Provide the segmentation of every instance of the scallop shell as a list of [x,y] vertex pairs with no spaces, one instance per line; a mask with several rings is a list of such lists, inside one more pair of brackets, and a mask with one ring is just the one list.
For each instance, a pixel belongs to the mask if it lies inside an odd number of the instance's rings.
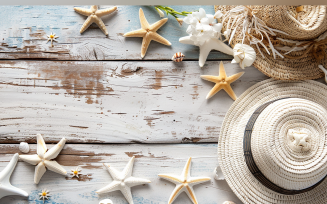
[[183,53],[179,52],[177,52],[177,54],[176,52],[172,58],[173,61],[175,62],[179,62],[183,61],[183,60],[185,56]]
[[98,203],[101,204],[113,204],[113,201],[109,199],[105,199],[103,200],[102,200]]
[[236,204],[234,202],[230,201],[226,201],[222,204]]
[[30,149],[28,143],[24,142],[21,142],[19,146],[19,150],[24,153],[28,153]]

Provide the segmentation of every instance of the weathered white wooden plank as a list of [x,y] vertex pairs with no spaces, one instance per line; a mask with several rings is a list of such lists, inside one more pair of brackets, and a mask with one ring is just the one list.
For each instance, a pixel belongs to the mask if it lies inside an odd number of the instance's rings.
[[[64,176],[47,171],[38,185],[33,184],[34,166],[28,164],[24,162],[19,162],[11,178],[12,184],[28,192],[30,195],[28,199],[18,198],[13,196],[1,199],[0,203],[12,204],[43,203],[37,199],[37,194],[44,188],[49,189],[52,194],[51,200],[45,203],[56,203],[75,204],[79,203],[88,204],[97,204],[101,199],[108,198],[112,199],[115,204],[127,204],[120,192],[113,192],[100,197],[94,192],[112,181],[111,177],[105,168],[101,163],[109,163],[118,170],[122,170],[132,155],[136,156],[133,172],[133,176],[150,179],[152,183],[148,185],[133,187],[132,192],[135,204],[162,204],[167,202],[171,193],[175,186],[171,183],[157,177],[157,174],[162,173],[180,174],[188,158],[192,156],[191,176],[207,176],[212,178],[211,181],[194,187],[195,192],[199,203],[213,204],[215,203],[220,204],[227,200],[231,200],[239,204],[241,203],[232,192],[225,181],[217,181],[213,179],[213,170],[218,164],[216,152],[217,144],[160,144],[154,145],[150,144],[146,145],[107,145],[73,144],[67,144],[56,160],[69,171],[79,165],[82,170],[82,174],[80,179],[74,178],[73,180],[70,175]],[[14,153],[19,152],[18,148],[19,144],[2,144],[0,147],[0,171],[4,168]],[[181,194],[173,204],[192,204],[185,194]],[[36,150],[36,145],[30,145],[31,149],[30,154],[35,154]],[[53,146],[48,144],[49,148]]]
[[[71,60],[141,60],[140,54],[142,38],[127,38],[123,37],[124,33],[140,28],[140,24],[138,16],[139,8],[143,8],[149,23],[153,23],[161,19],[153,6],[118,6],[117,12],[102,18],[109,32],[109,37],[106,37],[96,25],[93,25],[81,35],[79,31],[86,18],[73,10],[74,6],[65,6],[0,6],[1,11],[0,16],[1,21],[0,28],[0,59],[34,59]],[[186,59],[198,59],[199,51],[198,47],[179,43],[178,39],[186,35],[186,31],[187,25],[180,26],[174,18],[169,15],[169,20],[163,27],[159,29],[158,33],[167,39],[172,43],[171,47],[160,44],[156,42],[151,43],[146,55],[145,60],[170,60],[174,53],[178,52],[182,52],[186,55]],[[209,13],[214,14],[214,6],[172,6],[174,8],[179,11],[192,11],[197,10],[202,7]],[[50,47],[50,43],[46,44],[47,36],[53,31],[58,37],[58,43],[54,43],[54,47]],[[209,59],[232,59],[230,56],[214,51],[209,55]],[[101,10],[113,6],[100,6]],[[88,8],[89,6],[78,6]]]
[[[200,79],[201,74],[218,75],[219,69],[219,62],[208,62],[204,69],[199,68],[197,62],[185,62],[181,63],[165,62],[87,62],[65,61],[56,62],[42,61],[0,61],[0,143],[15,143],[23,141],[35,142],[35,133],[41,133],[49,141],[57,142],[62,137],[66,137],[69,143],[173,143],[190,142],[217,142],[220,126],[226,112],[233,101],[223,90],[210,100],[206,100],[205,97],[214,84]],[[253,67],[248,67],[241,78],[231,85],[238,96],[253,84],[266,78],[265,76]],[[238,65],[226,62],[225,66],[228,76],[243,71]]]

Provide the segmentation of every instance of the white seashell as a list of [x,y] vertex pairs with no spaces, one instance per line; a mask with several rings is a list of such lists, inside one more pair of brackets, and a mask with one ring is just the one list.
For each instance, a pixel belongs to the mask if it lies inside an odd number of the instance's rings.
[[113,201],[109,199],[105,199],[103,200],[102,200],[98,203],[101,204],[113,204]]
[[322,65],[318,65],[319,68],[324,72],[325,76],[325,81],[327,84],[327,71]]
[[179,52],[177,52],[177,54],[176,52],[172,58],[173,61],[175,62],[179,62],[183,61],[183,60],[185,56],[183,53]]
[[24,142],[21,142],[19,148],[20,151],[24,153],[28,153],[30,149],[28,143]]
[[230,201],[226,201],[222,204],[236,204],[234,202]]
[[245,44],[236,44],[234,47],[233,52],[234,58],[232,61],[232,63],[239,63],[240,67],[243,69],[246,67],[251,66],[255,60],[256,58],[256,53],[254,49],[250,46]]
[[221,166],[217,166],[214,171],[214,176],[215,180],[225,180],[224,176],[220,167]]

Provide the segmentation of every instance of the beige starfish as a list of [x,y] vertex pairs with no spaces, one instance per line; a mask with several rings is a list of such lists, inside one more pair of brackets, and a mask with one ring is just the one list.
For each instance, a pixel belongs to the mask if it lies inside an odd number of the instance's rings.
[[192,201],[194,204],[198,204],[193,188],[194,185],[202,183],[211,180],[209,177],[191,177],[190,175],[191,157],[190,157],[187,162],[181,175],[179,176],[172,175],[168,174],[159,174],[158,176],[171,182],[176,184],[176,186],[171,195],[169,199],[168,204],[170,204],[177,198],[180,193],[185,192]]
[[118,8],[116,7],[114,7],[102,10],[98,10],[98,8],[96,5],[92,5],[90,9],[87,9],[75,7],[74,10],[78,13],[85,16],[89,16],[88,17],[82,26],[80,30],[80,33],[83,33],[92,23],[96,23],[104,33],[106,35],[108,35],[108,32],[105,26],[105,25],[101,19],[101,17],[112,13],[113,12]]
[[171,45],[171,43],[167,40],[158,34],[156,31],[161,27],[167,22],[168,18],[165,18],[151,25],[150,26],[146,19],[143,11],[140,7],[139,14],[139,16],[141,25],[141,29],[129,32],[125,34],[124,33],[124,37],[141,37],[143,38],[141,52],[142,59],[145,55],[149,45],[152,40],[153,40],[165,45]]
[[231,87],[230,84],[240,78],[244,73],[245,72],[241,72],[228,77],[227,77],[224,66],[222,62],[220,62],[219,76],[201,75],[201,77],[202,79],[216,83],[216,84],[211,90],[206,97],[206,99],[209,99],[222,89],[224,89],[233,100],[235,100],[238,98],[237,97]]

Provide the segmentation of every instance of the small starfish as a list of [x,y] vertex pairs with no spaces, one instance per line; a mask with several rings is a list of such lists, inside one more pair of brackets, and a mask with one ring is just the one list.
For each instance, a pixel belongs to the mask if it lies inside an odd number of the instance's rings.
[[143,38],[141,50],[141,57],[143,58],[145,55],[147,51],[149,45],[152,40],[153,40],[165,45],[171,45],[171,43],[157,33],[157,30],[161,27],[167,22],[168,18],[166,18],[162,19],[151,25],[150,26],[146,19],[143,11],[140,7],[139,14],[139,16],[141,25],[141,29],[129,32],[124,34],[124,37],[141,37]]
[[176,184],[176,186],[171,195],[169,199],[168,204],[170,204],[177,198],[180,193],[185,192],[192,201],[194,204],[198,204],[193,188],[193,186],[210,180],[212,179],[208,177],[191,177],[190,175],[191,157],[190,157],[187,162],[181,175],[177,176],[169,174],[159,174],[158,176],[171,182]]
[[12,158],[8,165],[0,172],[0,199],[6,196],[13,195],[17,195],[27,197],[28,195],[28,193],[18,188],[11,185],[10,180],[11,175],[15,168],[19,157],[18,153],[16,153]]
[[[203,67],[209,54],[211,50],[216,50],[232,56],[234,55],[232,48],[227,45],[220,40],[215,38],[210,38],[210,39],[206,41],[203,45],[199,46],[200,51],[199,58],[199,66],[202,67]],[[195,45],[193,39],[192,41],[190,36],[186,36],[179,39],[179,43],[180,42],[184,44],[188,44]]]
[[64,146],[67,139],[63,138],[62,138],[60,142],[49,150],[47,148],[43,138],[40,134],[37,134],[37,154],[35,155],[20,155],[19,158],[28,163],[34,165],[38,165],[35,167],[34,184],[38,184],[43,175],[46,171],[47,169],[60,174],[65,175],[67,174],[66,170],[59,164],[55,161],[53,161],[58,155]]
[[40,192],[39,195],[40,196],[39,199],[41,200],[42,198],[44,204],[45,200],[46,198],[48,200],[50,196],[49,194],[51,193],[46,189],[43,189],[41,194]]
[[150,180],[139,178],[133,177],[131,176],[132,172],[133,164],[135,159],[134,155],[126,166],[122,172],[117,171],[117,170],[107,164],[104,164],[107,169],[114,180],[113,182],[97,191],[96,193],[101,194],[110,192],[118,190],[120,190],[128,202],[129,204],[133,204],[133,200],[130,188],[135,186],[144,184],[152,182]]
[[73,168],[71,171],[73,175],[72,177],[76,177],[79,178],[79,172],[81,172],[81,169],[80,171],[78,166],[75,170]]
[[75,7],[74,10],[78,13],[85,16],[89,16],[88,17],[82,26],[80,30],[80,33],[83,33],[92,23],[96,23],[99,27],[104,33],[106,35],[108,35],[108,32],[105,26],[105,25],[101,19],[101,17],[112,13],[118,8],[116,6],[114,7],[102,10],[98,10],[98,8],[96,5],[92,5],[90,9],[87,9]]
[[209,99],[222,89],[224,89],[230,97],[234,100],[238,99],[231,87],[230,84],[240,78],[244,73],[245,72],[241,72],[228,77],[227,77],[224,66],[222,62],[220,62],[219,76],[201,75],[201,78],[208,81],[216,83],[216,84],[211,90],[206,97],[206,99]]
[[59,38],[59,36],[54,36],[57,34],[50,33],[52,34],[46,36],[48,37],[47,44],[50,40],[51,42],[51,47],[53,47],[53,41],[58,42],[54,39]]

